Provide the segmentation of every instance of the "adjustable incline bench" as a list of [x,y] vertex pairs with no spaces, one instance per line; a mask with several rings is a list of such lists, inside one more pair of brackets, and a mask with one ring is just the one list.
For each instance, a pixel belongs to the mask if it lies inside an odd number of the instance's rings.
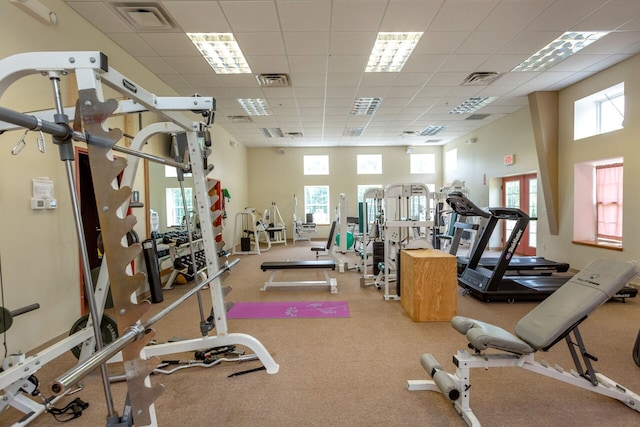
[[[481,426],[470,407],[470,368],[520,367],[618,400],[640,413],[640,396],[632,392],[594,370],[591,362],[598,359],[587,352],[577,326],[595,309],[610,299],[639,272],[635,263],[602,259],[596,259],[531,311],[516,324],[514,335],[499,327],[466,317],[456,316],[451,321],[453,327],[468,338],[470,348],[474,350],[473,355],[462,349],[452,359],[457,368],[455,375],[446,372],[430,353],[422,354],[421,363],[433,380],[409,380],[406,387],[411,391],[420,390],[439,391],[448,398],[469,426]],[[539,350],[546,351],[564,338],[567,343],[577,371],[568,372],[534,360],[534,353]],[[503,352],[495,354],[483,353],[487,349],[494,349]]]
[[[336,270],[336,263],[332,260],[309,260],[305,261],[289,261],[265,262],[261,264],[261,270],[266,271],[270,270],[271,274],[268,280],[260,290],[265,291],[270,287],[293,287],[304,286],[325,285],[330,287],[331,293],[337,293],[337,279],[329,277],[329,270]],[[276,271],[295,270],[301,269],[317,269],[322,270],[325,281],[299,281],[277,282],[273,281]]]

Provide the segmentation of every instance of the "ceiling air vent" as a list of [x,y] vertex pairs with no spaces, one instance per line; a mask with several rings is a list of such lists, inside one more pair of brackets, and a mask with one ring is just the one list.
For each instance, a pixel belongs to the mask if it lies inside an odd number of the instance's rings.
[[423,142],[426,143],[430,143],[432,144],[439,143],[443,140],[441,139],[429,139]]
[[420,134],[416,131],[402,131],[401,134],[402,137],[407,136],[414,136]]
[[290,138],[301,138],[303,137],[303,133],[301,132],[286,132],[285,135],[286,136]]
[[251,123],[252,119],[248,116],[236,115],[238,116],[227,116],[227,119],[232,123]]
[[144,32],[175,31],[176,29],[167,12],[156,2],[119,2],[115,3],[111,3],[111,5],[119,16],[137,32]]
[[290,87],[291,85],[290,80],[288,74],[280,73],[275,74],[259,74],[255,76],[260,86],[265,87]]
[[471,115],[464,120],[482,120],[489,116],[491,114],[473,114]]
[[492,82],[499,77],[500,73],[496,72],[475,72],[467,76],[461,85],[468,86],[483,86],[488,85]]

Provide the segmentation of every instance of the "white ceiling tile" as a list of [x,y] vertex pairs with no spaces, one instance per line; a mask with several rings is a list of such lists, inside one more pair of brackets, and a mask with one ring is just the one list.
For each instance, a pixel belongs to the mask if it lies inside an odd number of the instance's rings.
[[412,56],[417,54],[422,55],[445,54],[450,55],[457,51],[462,44],[471,33],[460,31],[456,32],[450,31],[440,31],[436,32],[424,33],[420,40],[412,52]]
[[258,87],[258,83],[253,74],[220,74],[218,76],[227,88],[244,88],[262,90]]
[[427,82],[427,86],[449,86],[461,84],[468,75],[468,73],[452,72],[439,72],[434,74],[432,78]]
[[444,0],[402,0],[400,1],[393,1],[389,2],[380,27],[380,31],[387,32],[417,32],[426,31]]
[[139,35],[158,55],[163,56],[167,55],[176,56],[191,56],[200,55],[198,51],[186,35],[182,33],[139,33]]
[[402,97],[410,98],[416,95],[422,88],[416,87],[395,87],[395,86],[388,89],[386,96],[395,98]]
[[285,50],[282,38],[281,33],[277,32],[264,32],[262,33],[235,33],[235,37],[245,57],[253,55],[285,55]]
[[415,72],[406,72],[404,70],[398,74],[397,79],[393,83],[394,86],[416,86],[420,87],[426,83],[429,78],[433,75],[433,73]]
[[451,56],[442,66],[440,70],[442,72],[457,72],[472,71],[477,69],[479,65],[486,61],[490,57],[487,55],[473,55],[462,54]]
[[448,54],[431,55],[429,54],[417,54],[414,52],[409,58],[402,69],[402,72],[428,72],[430,73],[439,70],[442,65],[449,58]]
[[189,84],[193,86],[204,87],[222,87],[223,83],[212,69],[209,73],[196,73],[190,74],[184,73],[182,74],[184,78]]
[[181,87],[185,88],[190,87],[193,85],[191,83],[186,81],[182,75],[176,73],[168,74],[156,73],[157,76],[170,86],[175,87]]
[[135,33],[112,33],[107,35],[117,44],[124,47],[133,57],[145,56],[157,56],[156,52]]
[[380,86],[389,87],[394,84],[398,77],[400,73],[376,72],[366,72],[362,74],[362,78],[360,84],[362,86]]
[[283,31],[328,31],[330,27],[330,12],[331,2],[294,1],[288,0],[278,0],[277,4],[280,22]]
[[476,29],[481,32],[498,30],[507,33],[515,31],[519,31],[527,25],[552,4],[554,0],[506,0],[500,2],[483,21]]
[[328,54],[329,44],[329,37],[328,33],[312,32],[284,32],[283,37],[286,49],[287,55],[320,55],[325,56]]
[[273,100],[277,100],[278,104],[285,107],[295,107],[296,103],[294,95],[294,89],[291,87],[262,87],[262,91],[269,101]]
[[597,55],[585,54],[579,53],[568,58],[559,63],[553,67],[550,71],[554,72],[563,71],[569,71],[578,72],[583,70],[594,65],[603,60],[606,59],[607,55]]
[[541,49],[563,33],[557,32],[553,32],[523,31],[515,36],[502,47],[498,51],[499,54],[522,54],[531,55]]
[[189,57],[183,56],[178,57],[172,56],[163,56],[164,59],[170,67],[180,73],[199,73],[203,74],[210,73],[214,73],[214,72],[210,65],[200,56],[193,56]]
[[439,11],[429,27],[429,31],[471,31],[475,29],[499,3],[499,0],[485,0],[481,1],[469,0],[447,0]]
[[631,20],[640,13],[640,2],[633,0],[615,0],[607,3],[572,28],[576,30],[589,31],[609,31],[614,30],[622,26]]
[[500,48],[512,37],[518,32],[516,31],[509,32],[503,31],[498,32],[494,31],[490,32],[477,31],[470,34],[470,35],[461,45],[456,52],[456,54],[493,54]]
[[318,87],[301,87],[297,82],[294,88],[295,95],[297,99],[303,98],[324,98],[324,86]]
[[336,55],[362,54],[362,52],[370,52],[375,44],[377,36],[377,32],[338,32],[334,31],[331,33],[330,48],[329,54]]
[[319,87],[324,87],[326,82],[326,77],[324,73],[315,73],[299,72],[294,73],[290,73],[291,80],[296,82],[295,85],[296,88]]
[[329,72],[327,75],[327,87],[339,87],[350,86],[357,87],[363,73],[334,72]]
[[603,54],[608,55],[616,53],[636,44],[640,38],[640,32],[636,31],[631,31],[627,32],[613,32],[598,40],[580,51],[580,54]]
[[319,55],[315,56],[293,56],[289,55],[288,58],[289,69],[293,72],[316,72],[321,71],[326,69],[327,65],[327,57]]
[[269,73],[289,73],[288,61],[285,55],[275,56],[262,56],[254,55],[249,57],[245,57],[251,69],[254,74]]
[[265,32],[280,31],[280,27],[276,10],[275,3],[270,1],[219,1],[220,5],[232,29],[232,33],[247,32]]
[[67,1],[66,3],[89,22],[99,30],[104,33],[128,33],[133,31],[112,9],[103,3],[99,2],[75,1]]
[[164,0],[163,4],[176,22],[180,26],[184,32],[199,33],[230,33],[231,29],[223,14],[221,9],[217,1],[168,1]]
[[164,59],[157,56],[149,57],[142,57],[138,56],[136,59],[140,62],[146,67],[150,70],[155,73],[160,73],[167,74],[174,73],[177,71],[167,64],[167,63]]
[[480,68],[485,71],[493,71],[501,73],[505,73],[508,72],[523,61],[527,59],[530,55],[529,53],[527,54],[503,54],[493,55],[480,65],[479,69]]
[[369,57],[369,55],[332,55],[329,59],[329,72],[363,72],[366,67]]
[[378,31],[387,3],[386,1],[347,1],[343,2],[333,2],[331,29],[334,31]]
[[570,1],[556,1],[533,20],[528,26],[523,29],[526,31],[556,31],[561,33],[570,30],[581,21],[597,9],[602,6],[603,0],[578,0]]

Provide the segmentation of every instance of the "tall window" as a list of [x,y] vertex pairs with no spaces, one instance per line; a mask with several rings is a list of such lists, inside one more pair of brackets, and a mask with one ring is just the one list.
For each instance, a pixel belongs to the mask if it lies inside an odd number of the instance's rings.
[[623,241],[623,158],[614,158],[588,162],[576,163],[574,167],[574,219],[573,242],[576,243],[621,249]]
[[330,224],[330,219],[329,186],[304,186],[304,197],[305,213],[312,213],[316,224]]
[[370,154],[368,155],[357,155],[357,174],[382,174],[382,154]]
[[576,101],[574,104],[574,140],[580,139],[617,130],[623,128],[625,109],[624,82],[613,86]]
[[445,158],[446,172],[448,173],[455,172],[457,169],[457,149],[453,149],[448,151],[445,153]]
[[601,165],[595,167],[596,188],[597,235],[598,239],[609,239],[617,241],[622,241],[623,190],[623,166],[620,162],[615,164]]
[[329,155],[304,155],[303,161],[304,163],[304,175],[329,175]]
[[431,174],[435,173],[435,154],[410,154],[410,174]]
[[[167,227],[182,226],[184,220],[186,220],[184,207],[182,201],[182,197],[180,188],[166,188],[166,215]],[[185,194],[187,206],[187,212],[193,212],[193,197],[192,188],[188,187],[185,187]]]

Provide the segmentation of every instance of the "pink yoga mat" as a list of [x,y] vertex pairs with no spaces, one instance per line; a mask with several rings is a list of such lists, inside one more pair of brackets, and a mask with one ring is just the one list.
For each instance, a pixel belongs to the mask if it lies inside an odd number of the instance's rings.
[[304,302],[238,302],[227,312],[227,318],[235,319],[280,318],[346,318],[350,317],[348,303],[345,301],[326,301],[322,302],[312,301]]

